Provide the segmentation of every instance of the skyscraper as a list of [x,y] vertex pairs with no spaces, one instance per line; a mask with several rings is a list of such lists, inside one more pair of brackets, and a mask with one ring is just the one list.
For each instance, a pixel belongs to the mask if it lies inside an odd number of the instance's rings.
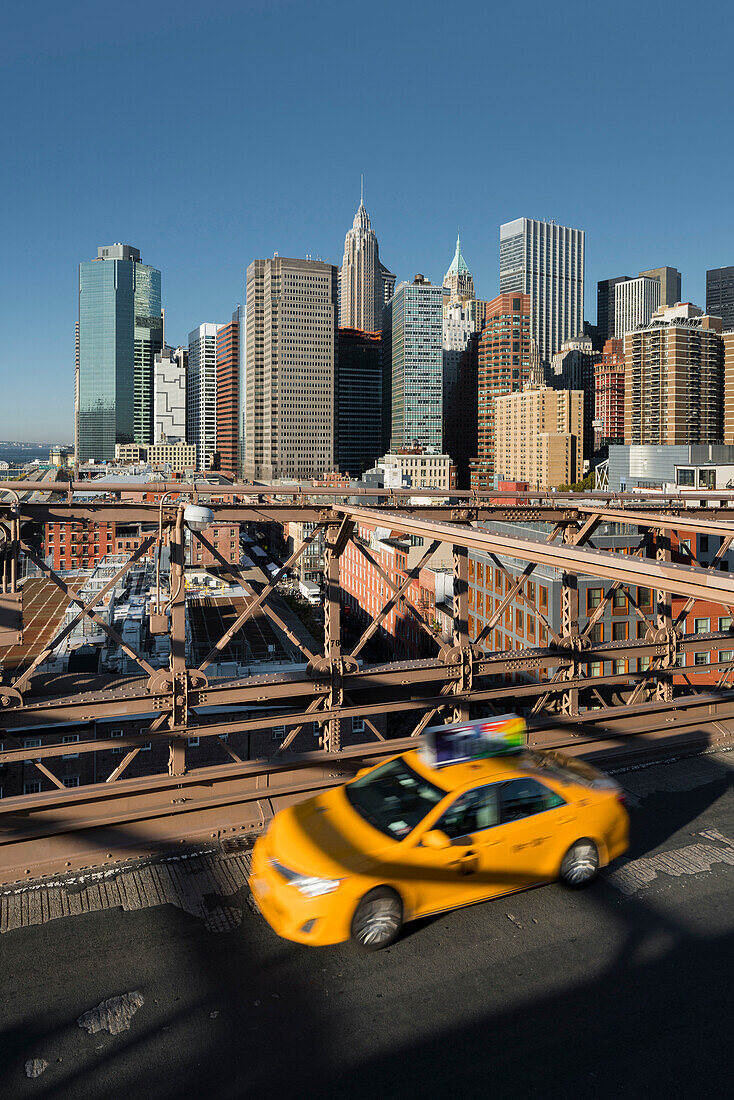
[[339,323],[341,327],[370,332],[380,331],[382,323],[382,309],[391,294],[385,295],[385,283],[391,292],[396,278],[380,263],[378,242],[365,207],[362,196],[352,227],[346,234],[342,266],[339,273],[339,288],[340,306]]
[[243,371],[240,381],[240,467],[246,480],[302,479],[334,471],[334,382],[338,304],[338,268],[325,262],[276,257],[251,262],[247,271]]
[[520,218],[500,226],[500,293],[522,292],[531,295],[531,334],[535,340],[541,361],[547,364],[566,339],[582,333],[584,321],[584,292],[585,232],[581,230],[526,218]]
[[164,441],[173,444],[186,440],[186,380],[188,353],[187,349],[181,347],[174,349],[165,346],[154,358],[154,422],[151,443],[156,444]]
[[641,276],[635,279],[629,279],[618,284],[615,289],[614,314],[614,335],[618,338],[623,337],[625,333],[650,322],[653,314],[661,305],[661,284],[659,279],[653,277]]
[[600,340],[605,341],[615,336],[615,298],[617,285],[629,281],[630,276],[622,276],[597,282],[597,332]]
[[722,317],[724,331],[734,330],[734,266],[715,269],[706,270],[706,315]]
[[478,367],[477,455],[470,462],[471,488],[481,490],[495,488],[495,412],[496,398],[522,389],[527,382],[537,381],[537,354],[531,334],[531,303],[529,294],[501,294],[487,304],[483,329],[479,340]]
[[455,253],[451,264],[443,280],[443,285],[449,292],[446,298],[446,307],[457,303],[461,303],[474,298],[475,294],[473,277],[462,255],[459,235],[457,232],[457,239]]
[[217,330],[222,326],[209,322],[200,325],[189,333],[187,388],[187,442],[195,444],[198,470],[211,469],[212,457],[216,451],[216,437],[217,425],[216,350]]
[[235,475],[238,470],[238,436],[241,309],[239,306],[233,313],[231,322],[218,330],[216,344],[216,391],[217,411],[216,434],[216,451],[219,455],[221,470]]
[[421,275],[416,275],[413,283],[402,282],[384,312],[383,351],[386,372],[390,374],[389,396],[391,413],[391,450],[415,446],[442,448],[443,334],[443,288],[430,283]]
[[[595,359],[591,338],[583,335],[566,340],[560,350],[553,356],[550,369],[547,373],[549,384],[555,390],[578,391],[583,392],[583,436],[579,442],[579,459],[591,459],[594,449],[595,379],[594,371]],[[581,454],[581,444],[583,444],[583,454]]]
[[660,306],[673,306],[681,302],[681,274],[677,269],[669,267],[661,267],[639,272],[639,277],[645,277],[657,279],[660,284]]
[[78,460],[95,459],[105,461],[115,459],[115,443],[150,443],[153,429],[153,365],[155,354],[162,348],[161,275],[157,269],[141,263],[139,249],[118,243],[99,247],[97,258],[79,265],[79,299],[77,414]]
[[723,411],[724,344],[721,334],[721,319],[707,315],[698,307],[687,303],[673,307],[662,307],[653,317],[648,326],[626,333],[624,337],[625,401],[625,444],[705,444],[721,442],[724,430]]
[[612,443],[617,444],[624,443],[624,348],[622,339],[610,338],[605,343],[600,361],[595,365],[595,450]]
[[382,453],[382,373],[381,334],[364,332],[353,329],[340,328],[338,332],[338,351],[336,373],[336,463],[340,471],[356,479],[373,466]]

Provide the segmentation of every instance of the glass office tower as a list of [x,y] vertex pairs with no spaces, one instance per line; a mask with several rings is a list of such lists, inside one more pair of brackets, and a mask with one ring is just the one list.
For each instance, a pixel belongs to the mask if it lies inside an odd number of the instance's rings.
[[77,417],[78,461],[115,459],[115,443],[152,442],[153,389],[153,366],[155,354],[162,348],[161,277],[158,270],[141,263],[139,250],[126,245],[117,244],[99,247],[97,258],[79,265],[79,308]]
[[391,449],[410,447],[434,447],[440,450],[442,442],[443,376],[443,288],[430,283],[418,274],[412,284],[401,282],[383,315],[383,354],[389,357],[387,367],[391,375],[388,395],[383,390],[383,400],[389,395],[391,411]]

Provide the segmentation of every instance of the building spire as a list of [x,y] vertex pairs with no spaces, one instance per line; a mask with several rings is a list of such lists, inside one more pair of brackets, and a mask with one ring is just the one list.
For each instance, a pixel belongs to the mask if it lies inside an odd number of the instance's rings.
[[457,238],[455,254],[450,267],[447,273],[447,277],[451,275],[470,275],[469,270],[461,252],[460,235],[457,228]]
[[363,199],[364,195],[364,176],[362,172],[361,177],[361,186],[360,201],[360,205],[364,205]]

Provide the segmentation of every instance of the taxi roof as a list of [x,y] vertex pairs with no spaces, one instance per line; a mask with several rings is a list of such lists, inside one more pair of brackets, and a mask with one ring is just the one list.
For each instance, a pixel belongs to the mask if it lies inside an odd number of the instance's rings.
[[417,773],[449,792],[480,782],[490,782],[522,777],[528,774],[528,762],[521,751],[438,767],[433,767],[425,762],[418,747],[401,755]]

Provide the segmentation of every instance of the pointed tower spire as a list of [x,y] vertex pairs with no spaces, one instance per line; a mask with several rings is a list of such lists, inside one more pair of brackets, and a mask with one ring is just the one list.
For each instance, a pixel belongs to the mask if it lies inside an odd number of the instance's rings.
[[364,205],[363,201],[364,195],[364,176],[365,175],[361,174],[361,188],[360,201],[360,205]]

